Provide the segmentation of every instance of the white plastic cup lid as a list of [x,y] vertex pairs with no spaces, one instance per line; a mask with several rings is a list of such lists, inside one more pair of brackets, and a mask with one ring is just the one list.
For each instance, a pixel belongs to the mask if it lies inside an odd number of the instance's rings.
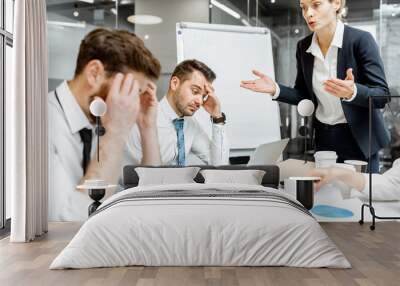
[[355,169],[354,165],[346,163],[336,163],[332,166],[334,167],[341,168],[343,168],[351,170],[356,171],[356,167]]
[[359,160],[345,160],[344,163],[357,166],[364,166],[368,165],[368,162]]
[[337,159],[337,155],[335,151],[319,151],[314,154],[315,159],[316,158],[321,159]]

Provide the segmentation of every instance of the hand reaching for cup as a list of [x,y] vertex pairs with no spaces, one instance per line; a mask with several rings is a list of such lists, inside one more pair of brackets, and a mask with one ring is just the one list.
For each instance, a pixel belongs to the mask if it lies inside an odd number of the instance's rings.
[[363,189],[365,184],[365,180],[363,175],[354,171],[344,168],[331,167],[325,168],[314,169],[309,172],[308,176],[320,177],[322,179],[314,183],[317,191],[321,189],[321,187],[334,181],[340,181],[349,186],[360,191],[364,190]]
[[257,79],[253,80],[242,80],[240,86],[243,88],[248,89],[255,92],[266,93],[273,95],[276,93],[276,84],[271,78],[264,74],[256,70],[252,70],[253,74],[258,77]]

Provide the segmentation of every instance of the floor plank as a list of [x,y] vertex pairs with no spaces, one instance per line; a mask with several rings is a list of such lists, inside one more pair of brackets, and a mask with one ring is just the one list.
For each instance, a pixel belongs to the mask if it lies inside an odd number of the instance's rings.
[[360,226],[356,223],[320,223],[328,235],[344,253],[352,264],[353,269],[313,269],[278,267],[126,267],[77,270],[62,270],[52,271],[48,270],[49,265],[56,256],[66,245],[78,230],[81,225],[76,223],[50,223],[49,233],[29,244],[10,244],[8,238],[0,240],[0,285],[4,286],[33,285],[64,285],[68,286],[77,285],[125,285],[148,286],[179,286],[183,285],[206,286],[226,285],[231,286],[301,285],[308,286],[330,285],[363,286],[383,286],[400,285],[398,273],[400,272],[400,224],[396,222],[379,222],[375,231],[370,231],[367,225]]

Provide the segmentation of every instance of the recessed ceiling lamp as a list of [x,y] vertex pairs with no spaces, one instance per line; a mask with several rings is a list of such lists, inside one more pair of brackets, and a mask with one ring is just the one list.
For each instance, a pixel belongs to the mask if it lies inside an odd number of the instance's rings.
[[147,25],[153,25],[158,24],[162,22],[162,18],[158,17],[159,16],[147,15],[132,15],[127,18],[127,21],[134,24]]

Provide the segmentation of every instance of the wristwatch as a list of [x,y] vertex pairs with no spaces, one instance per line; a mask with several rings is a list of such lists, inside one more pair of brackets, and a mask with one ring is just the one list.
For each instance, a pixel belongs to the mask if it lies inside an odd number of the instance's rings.
[[212,123],[217,124],[225,124],[226,122],[226,117],[224,112],[220,113],[223,114],[219,117],[215,118],[211,116],[211,119]]

